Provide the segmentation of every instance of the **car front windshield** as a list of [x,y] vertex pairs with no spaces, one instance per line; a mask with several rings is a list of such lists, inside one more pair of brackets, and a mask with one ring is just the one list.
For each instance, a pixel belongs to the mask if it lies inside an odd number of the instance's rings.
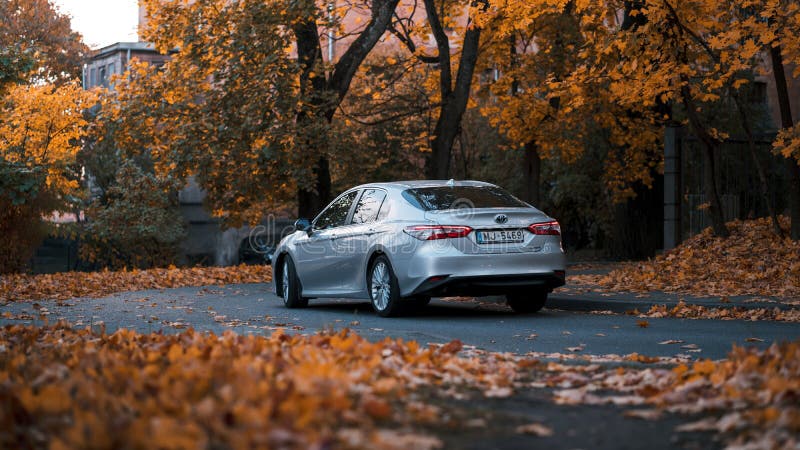
[[434,186],[409,189],[402,192],[402,196],[414,206],[425,211],[433,211],[464,208],[485,208],[530,207],[526,203],[518,199],[506,191],[495,186]]

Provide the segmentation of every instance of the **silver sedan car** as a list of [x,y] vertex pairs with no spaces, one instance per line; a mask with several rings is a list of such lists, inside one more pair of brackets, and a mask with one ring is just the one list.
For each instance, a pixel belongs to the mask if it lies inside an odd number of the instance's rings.
[[275,250],[273,286],[288,308],[306,307],[310,298],[341,297],[369,299],[380,316],[395,316],[409,306],[425,306],[432,296],[468,296],[505,295],[509,306],[517,312],[536,312],[544,306],[549,292],[565,283],[565,260],[558,222],[497,186],[482,181],[411,181],[367,184],[355,187],[338,196],[312,221],[300,218],[295,224],[296,231],[283,239]]

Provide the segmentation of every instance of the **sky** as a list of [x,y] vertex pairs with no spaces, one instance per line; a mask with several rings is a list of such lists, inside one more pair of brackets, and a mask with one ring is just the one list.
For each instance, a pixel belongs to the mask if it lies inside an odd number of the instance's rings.
[[93,49],[100,48],[118,42],[134,42],[138,40],[136,33],[138,21],[138,0],[51,0],[61,12],[71,17],[72,28],[83,35],[85,43]]

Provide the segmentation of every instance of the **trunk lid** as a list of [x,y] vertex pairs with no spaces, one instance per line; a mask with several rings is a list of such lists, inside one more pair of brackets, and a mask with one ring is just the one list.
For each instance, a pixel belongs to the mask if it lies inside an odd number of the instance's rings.
[[425,218],[440,225],[459,225],[472,227],[473,231],[465,237],[448,239],[460,252],[471,254],[490,253],[512,253],[541,251],[545,242],[555,239],[560,240],[560,236],[543,236],[535,235],[527,229],[531,224],[552,221],[553,219],[537,209],[527,208],[470,208],[429,211],[425,212]]

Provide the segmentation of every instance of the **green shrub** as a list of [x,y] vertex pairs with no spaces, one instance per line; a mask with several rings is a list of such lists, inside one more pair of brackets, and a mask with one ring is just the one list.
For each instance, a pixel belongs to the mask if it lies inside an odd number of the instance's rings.
[[35,251],[47,235],[49,227],[42,217],[54,209],[56,201],[46,189],[44,170],[38,168],[30,169],[23,165],[0,159],[0,237],[0,273],[11,273],[24,271]]
[[185,236],[184,224],[179,212],[175,184],[170,180],[164,180],[144,171],[132,161],[125,161],[117,171],[114,182],[106,191],[103,200],[95,200],[86,213],[88,221],[80,251],[82,259],[99,266],[114,268],[150,268],[176,263],[179,257],[179,245]]

